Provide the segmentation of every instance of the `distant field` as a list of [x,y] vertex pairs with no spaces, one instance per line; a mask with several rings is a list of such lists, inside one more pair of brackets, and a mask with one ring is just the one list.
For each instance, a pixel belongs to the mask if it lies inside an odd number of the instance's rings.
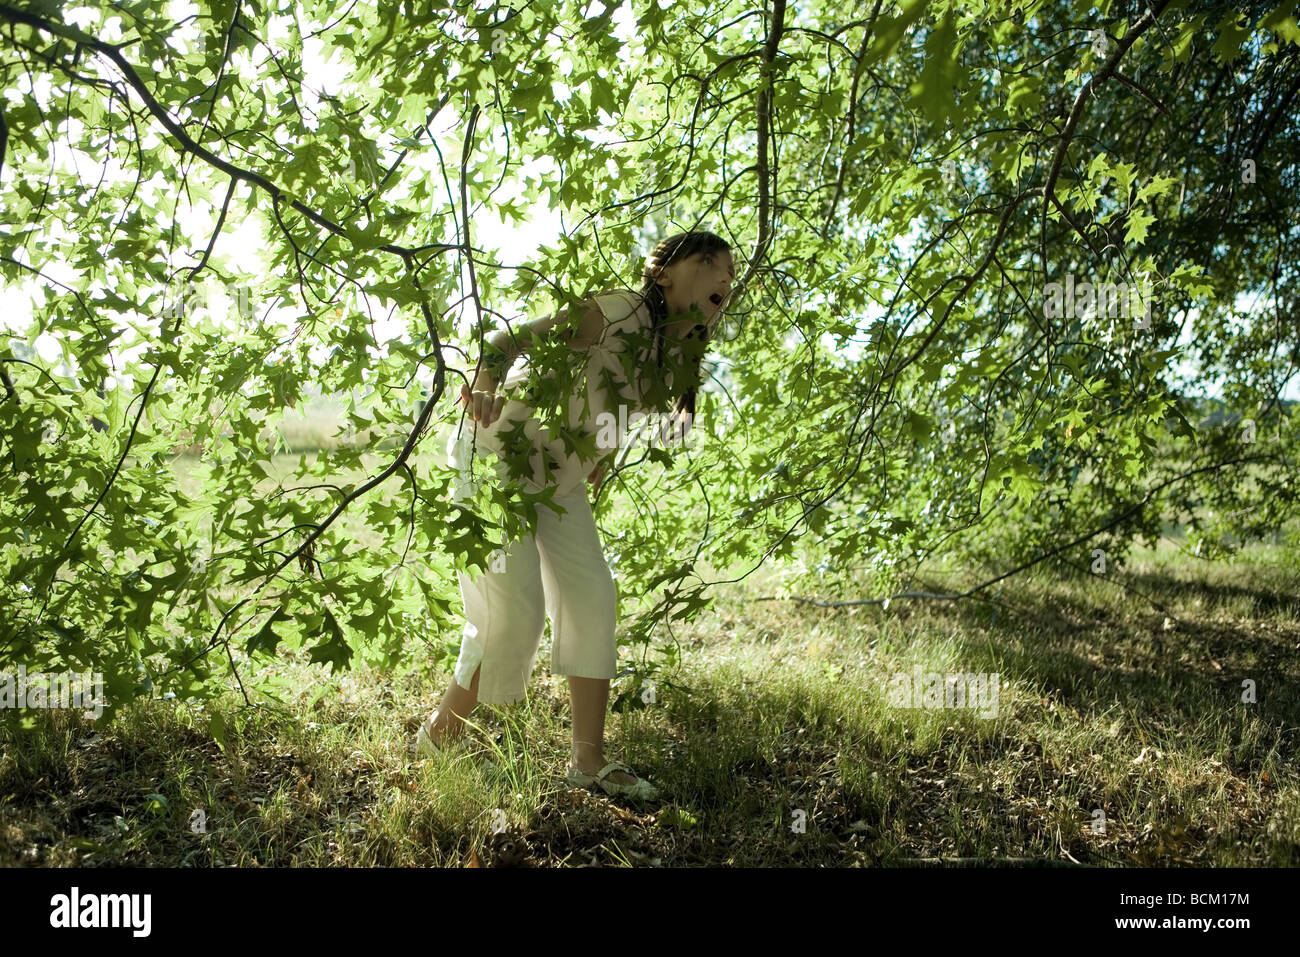
[[[345,396],[316,396],[302,399],[295,408],[285,411],[282,421],[264,429],[261,435],[262,448],[269,451],[276,449],[294,454],[310,451],[330,450],[345,445],[367,445],[376,429],[370,428],[358,432],[352,431],[347,422]],[[419,388],[408,390],[410,423],[413,427],[423,397]],[[396,425],[388,427],[392,436],[377,443],[379,449],[400,448],[406,433],[398,434]],[[181,445],[172,448],[173,455],[198,455],[202,451],[198,444]],[[231,435],[231,429],[225,428],[222,434]]]

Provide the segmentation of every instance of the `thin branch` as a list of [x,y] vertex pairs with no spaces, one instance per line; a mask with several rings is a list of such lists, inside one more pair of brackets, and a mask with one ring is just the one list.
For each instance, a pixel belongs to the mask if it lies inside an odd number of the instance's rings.
[[[758,232],[753,253],[745,273],[733,286],[742,291],[756,272],[767,253],[771,240],[772,196],[774,189],[768,156],[769,142],[772,136],[772,110],[771,106],[773,66],[784,25],[786,0],[774,0],[772,25],[764,48],[762,69],[756,109],[758,121],[757,139],[758,143],[757,169],[759,190],[758,205]],[[735,298],[739,298],[742,293],[736,292]]]
[[1149,91],[1136,81],[1116,71],[1112,75],[1116,79],[1140,93],[1145,98],[1150,102],[1162,113],[1166,116],[1171,116],[1170,112],[1164,104]]
[[1046,226],[1049,204],[1055,201],[1054,188],[1065,160],[1065,155],[1071,142],[1089,96],[1110,77],[1116,75],[1116,68],[1124,55],[1137,39],[1149,29],[1168,5],[1171,0],[1157,0],[1153,7],[1149,7],[1121,40],[1100,69],[1093,74],[1079,92],[1061,134],[1044,188],[1044,199],[1041,218],[1041,263],[1043,275],[1047,277]]
[[1104,524],[1070,541],[1044,552],[1012,569],[960,593],[904,592],[877,599],[862,599],[839,602],[823,602],[813,599],[792,597],[788,598],[773,597],[754,600],[787,600],[803,602],[821,607],[835,608],[891,602],[895,598],[914,597],[951,601],[974,596],[979,592],[1009,577],[1019,573],[1093,538],[1120,523],[1146,506],[1155,495],[1169,486],[1203,472],[1212,472],[1234,465],[1263,460],[1258,456],[1251,456],[1207,465],[1181,473],[1153,487],[1137,502]]
[[[331,232],[346,238],[348,233],[345,228],[285,193],[278,185],[257,173],[232,164],[196,142],[156,99],[130,63],[121,54],[118,47],[84,33],[76,28],[45,19],[0,2],[0,16],[54,34],[101,53],[112,61],[141,98],[145,106],[172,135],[183,149],[231,177],[262,189],[276,200],[282,200],[309,219]],[[385,252],[406,256],[418,250],[395,244],[386,244],[376,248]],[[460,248],[457,244],[432,244],[420,248],[448,251]]]

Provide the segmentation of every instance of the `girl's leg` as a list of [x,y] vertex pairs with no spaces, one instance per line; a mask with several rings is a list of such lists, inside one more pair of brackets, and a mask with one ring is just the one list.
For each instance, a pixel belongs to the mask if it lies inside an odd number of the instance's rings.
[[467,621],[453,677],[438,707],[425,723],[425,732],[435,744],[460,734],[480,698],[480,680],[485,664],[488,669],[482,700],[492,703],[508,703],[524,697],[528,677],[545,624],[545,609],[537,548],[530,536],[512,544],[499,559],[494,557],[487,568],[475,574],[458,573]]
[[[585,678],[570,675],[568,679],[571,699],[573,736],[572,765],[585,774],[594,774],[600,771],[607,762],[603,753],[604,726],[609,694],[610,679]],[[635,784],[635,778],[621,771],[613,771],[607,777],[613,784]]]
[[[488,701],[505,703],[523,695],[523,688],[503,690],[501,684],[508,684],[511,671],[521,673],[525,684],[544,626],[544,602],[537,550],[530,537],[527,541],[518,541],[509,546],[504,556],[493,556],[489,568],[476,574],[458,573],[467,626],[454,675],[438,707],[427,719],[423,728],[435,745],[464,731],[464,722],[477,706],[483,659],[490,660]],[[448,461],[459,470],[453,501],[464,502],[471,500],[476,481],[473,477],[473,453],[470,429],[464,429],[447,442]],[[477,657],[478,661],[467,688],[461,685],[455,676],[463,676]]]
[[469,689],[463,689],[453,678],[439,705],[425,723],[425,731],[435,744],[441,744],[445,737],[455,737],[464,730],[464,719],[470,716],[476,705],[481,665],[475,671]]
[[[563,517],[539,508],[537,539],[543,583],[552,625],[552,673],[568,676],[572,713],[572,765],[584,774],[598,773],[608,762],[603,751],[604,729],[611,680],[617,671],[616,637],[617,590],[602,549],[585,488],[554,500],[566,510]],[[616,770],[607,777],[614,784],[635,785],[636,777]]]

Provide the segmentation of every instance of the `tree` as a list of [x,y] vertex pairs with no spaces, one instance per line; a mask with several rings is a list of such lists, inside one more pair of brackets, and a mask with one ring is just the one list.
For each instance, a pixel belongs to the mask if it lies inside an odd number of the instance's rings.
[[[717,4],[705,10],[544,2],[479,9],[422,2],[333,4],[229,0],[172,23],[153,5],[113,2],[68,18],[58,3],[0,4],[5,90],[0,140],[5,282],[40,281],[35,323],[14,341],[59,337],[83,381],[116,384],[93,394],[16,349],[0,356],[0,561],[6,566],[0,646],[14,662],[102,669],[110,695],[210,693],[244,654],[304,645],[318,662],[397,661],[407,634],[452,628],[449,569],[479,563],[546,498],[502,493],[464,509],[447,502],[449,473],[420,446],[452,422],[461,366],[456,311],[472,308],[473,340],[506,320],[503,304],[524,298],[537,315],[635,272],[639,254],[666,230],[702,226],[732,238],[741,256],[740,294],[698,413],[712,440],[682,453],[636,452],[606,484],[600,512],[627,602],[625,640],[642,642],[705,607],[714,574],[796,554],[819,557],[835,579],[870,564],[887,596],[942,552],[961,547],[997,565],[993,581],[1045,560],[1081,561],[1097,546],[1114,555],[1204,500],[1256,515],[1237,531],[1267,534],[1295,515],[1294,420],[1281,396],[1300,355],[1294,318],[1295,97],[1300,90],[1295,5],[1053,4],[874,2],[860,11],[823,3]],[[255,439],[311,381],[327,393],[369,388],[348,410],[352,421],[407,433],[387,466],[356,486],[330,480],[362,464],[362,449],[340,448],[297,470],[307,489],[267,499],[253,492],[268,464]],[[518,218],[536,200],[566,212],[566,236],[522,262],[474,242],[480,210]],[[1193,362],[1251,428],[1196,428],[1193,396],[1174,382],[1178,362]],[[214,466],[202,494],[187,496],[164,466],[177,423],[189,425]],[[261,216],[266,269],[241,275],[221,241],[232,224]],[[303,50],[317,42],[348,71],[338,91],[318,94],[304,78]],[[379,553],[351,551],[334,523],[358,509],[387,537]],[[198,283],[227,292],[237,321],[233,328],[194,307]],[[397,309],[405,333],[376,342],[367,305]],[[404,388],[415,379],[431,387],[413,426]],[[435,570],[410,565],[407,547],[448,558]],[[277,305],[296,311],[292,334],[265,317]],[[1240,294],[1267,297],[1266,309],[1238,310]],[[537,156],[553,160],[551,171],[523,170]],[[50,161],[66,143],[75,164]]]

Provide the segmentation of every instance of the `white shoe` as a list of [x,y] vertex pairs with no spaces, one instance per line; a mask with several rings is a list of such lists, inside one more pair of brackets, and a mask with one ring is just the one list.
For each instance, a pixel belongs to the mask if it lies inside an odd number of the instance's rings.
[[427,733],[423,724],[422,724],[417,734],[415,751],[418,758],[434,758],[439,752],[439,750]]
[[[593,784],[599,785],[606,793],[627,797],[638,800],[652,800],[658,797],[658,790],[648,781],[637,775],[632,769],[622,762],[614,761],[607,763],[596,775],[587,775],[571,765],[566,778],[570,784],[579,787],[587,787]],[[636,779],[632,784],[619,784],[608,780],[608,775],[614,771],[622,771],[631,775]]]
[[417,733],[414,751],[417,759],[431,759],[455,749],[459,749],[465,744],[466,736],[463,732],[456,734],[452,741],[445,741],[441,745],[434,742],[427,733],[426,723],[422,723]]

